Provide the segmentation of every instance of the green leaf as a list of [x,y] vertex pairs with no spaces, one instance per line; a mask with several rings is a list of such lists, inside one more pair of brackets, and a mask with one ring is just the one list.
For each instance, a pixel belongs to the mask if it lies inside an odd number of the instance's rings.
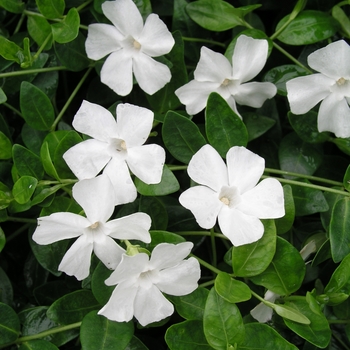
[[339,23],[341,28],[341,32],[346,36],[349,38],[350,36],[350,21],[348,17],[341,7],[337,5],[335,5],[332,9],[332,15]]
[[267,325],[260,323],[250,323],[245,325],[245,329],[246,335],[243,343],[238,346],[238,350],[250,350],[267,349],[290,350],[297,350],[297,347],[290,343],[286,340],[275,330],[271,327]]
[[305,272],[305,264],[298,250],[287,241],[280,237],[277,237],[277,242],[275,255],[270,265],[259,275],[251,277],[252,282],[256,284],[261,285],[275,293],[281,295],[288,295],[298,290],[302,284]]
[[135,177],[135,184],[138,192],[145,196],[162,196],[170,194],[179,191],[180,186],[176,178],[171,170],[165,165],[164,166],[162,176],[160,183],[156,184],[147,184]]
[[103,316],[97,315],[97,311],[92,311],[84,317],[81,327],[80,334],[80,339],[83,350],[124,350],[129,343],[134,333],[134,329],[133,322],[115,322],[109,320]]
[[333,293],[343,293],[350,294],[350,282],[349,284],[350,276],[350,254],[343,259],[339,265],[335,270],[332,275],[329,281],[324,290],[324,292],[328,294]]
[[3,230],[2,230],[0,226],[0,252],[2,251],[6,243],[6,237]]
[[287,327],[304,339],[318,347],[325,348],[329,343],[331,336],[331,331],[328,322],[326,318],[323,314],[314,313],[310,308],[308,304],[305,300],[296,300],[292,302],[286,302],[285,305],[290,307],[294,309],[305,316],[310,320],[310,324],[303,324],[293,321],[286,319],[284,321]]
[[273,308],[277,314],[285,319],[291,320],[298,323],[305,324],[310,324],[310,320],[305,316],[301,313],[293,308],[286,305],[274,304]]
[[178,160],[184,163],[188,164],[193,155],[203,146],[207,143],[205,139],[199,130],[196,124],[187,118],[182,116],[179,114],[169,110],[165,117],[162,129],[162,135],[164,143],[168,151]]
[[262,115],[258,115],[255,113],[249,113],[249,112],[244,114],[243,119],[245,125],[248,133],[248,142],[253,140],[259,137],[264,134],[276,124],[276,121],[273,119]]
[[0,131],[0,159],[10,159],[12,156],[12,144],[10,140],[4,133]]
[[204,28],[209,30],[218,32],[227,30],[235,27],[239,25],[244,25],[244,21],[239,17],[242,17],[242,13],[227,2],[223,1],[200,0],[189,3],[186,7],[186,10],[192,20]]
[[230,303],[236,303],[245,301],[251,299],[251,292],[249,287],[245,283],[230,277],[229,273],[224,272],[220,272],[217,276],[215,280],[215,289],[218,295]]
[[30,176],[23,176],[18,180],[17,180],[13,187],[12,192],[14,198],[18,203],[23,204],[27,203],[34,192],[39,181],[35,178]]
[[[48,37],[52,35],[51,26],[47,20],[40,16],[34,15],[32,16],[28,16],[27,23],[27,29],[29,34],[39,46],[44,45],[44,44]],[[44,47],[43,49],[45,50],[49,50],[52,46],[52,36],[47,42]]]
[[350,191],[350,164],[347,168],[346,173],[344,175],[343,180],[343,184],[344,188],[348,191]]
[[5,38],[4,36],[0,35],[0,54],[3,58],[7,60],[14,61],[19,64],[21,64],[24,60],[24,58],[23,49],[13,42]]
[[38,180],[42,179],[44,174],[44,170],[41,162],[39,157],[21,145],[15,144],[12,149],[14,165],[15,165],[19,175],[22,176],[28,175],[37,178]]
[[166,332],[165,336],[165,340],[170,350],[211,350],[212,348],[208,343],[205,337],[203,330],[203,325],[202,321],[194,320],[189,320],[181,323],[175,324],[169,327]]
[[25,120],[29,125],[35,129],[40,130],[49,130],[55,118],[54,109],[48,96],[41,90],[32,84],[28,82],[24,81],[21,85],[20,94],[20,103],[21,111]]
[[253,243],[232,248],[232,267],[235,275],[241,277],[249,277],[258,275],[264,271],[270,264],[274,256],[276,248],[276,229],[273,220],[263,220],[264,228],[264,234],[262,238]]
[[49,175],[53,177],[57,180],[59,180],[59,177],[55,168],[52,161],[49,150],[48,142],[46,141],[44,141],[40,150],[40,155],[41,159],[45,172]]
[[49,19],[53,19],[61,17],[63,15],[65,7],[65,1],[63,0],[36,0],[36,3],[41,14],[45,17]]
[[140,244],[148,250],[152,251],[158,244],[167,242],[165,243],[177,244],[186,241],[184,237],[181,236],[174,233],[162,230],[151,230],[150,232],[151,238],[151,242],[146,244],[144,243]]
[[210,94],[207,103],[205,114],[205,120],[206,134],[209,142],[218,152],[224,159],[229,149],[234,146],[246,146],[248,141],[248,133],[246,128],[240,117],[236,114],[228,104],[219,94],[214,92]]
[[149,197],[141,196],[140,201],[139,207],[139,211],[146,213],[151,217],[152,221],[151,230],[166,230],[168,222],[168,215],[166,209],[164,205],[158,198],[154,197]]
[[101,306],[97,301],[90,290],[77,290],[58,299],[51,305],[47,311],[47,316],[52,320],[60,324],[64,325],[79,322],[83,320],[84,316],[88,314],[91,311],[99,309]]
[[295,208],[293,195],[292,188],[290,185],[284,185],[283,187],[284,195],[284,199],[285,213],[284,217],[276,219],[275,218],[275,223],[277,231],[277,234],[283,234],[289,231],[293,225],[295,217]]
[[236,305],[228,302],[219,296],[215,290],[215,288],[212,288],[208,296],[204,312],[204,317],[203,321],[204,333],[209,344],[215,349],[228,349],[236,343],[238,344],[242,342],[245,336],[245,330],[240,312]]
[[[281,42],[291,45],[306,45],[315,43],[332,37],[338,31],[338,22],[328,14],[324,12],[312,10],[307,10],[302,12],[293,20],[288,25],[278,37]],[[276,31],[280,29],[289,18],[288,14],[277,24]]]
[[133,336],[131,340],[127,346],[126,346],[124,350],[148,350],[148,349],[137,337]]
[[106,304],[110,298],[110,297],[112,293],[115,288],[115,286],[108,286],[104,283],[106,279],[110,277],[112,271],[105,266],[102,262],[99,262],[92,275],[91,282],[91,288],[94,296],[98,302],[102,305]]
[[15,341],[18,337],[20,332],[20,323],[17,315],[15,311],[9,306],[3,303],[0,303],[0,345],[1,345]]
[[2,7],[6,10],[12,13],[16,13],[18,14],[22,13],[25,8],[25,3],[20,0],[0,0],[0,7]]
[[62,22],[56,23],[51,25],[52,29],[53,37],[55,41],[61,44],[67,43],[75,39],[78,35],[80,22],[80,18],[77,9],[73,7],[69,11],[65,17]]
[[1,104],[7,101],[7,97],[2,88],[0,88],[0,104]]
[[[9,278],[2,268],[0,266],[0,292],[1,290],[0,297],[0,302],[4,303],[10,306],[13,305],[13,289],[11,280]],[[0,243],[1,241],[1,238],[5,238],[4,234],[1,228],[0,227]],[[0,244],[0,251],[2,250],[1,245],[1,243]]]
[[43,202],[44,200],[55,193],[60,189],[68,185],[65,184],[59,184],[51,187],[43,186],[38,186],[35,191],[32,199],[31,204],[33,206]]
[[22,343],[18,349],[19,350],[59,350],[59,348],[50,342],[45,340],[39,339],[35,339],[37,340],[33,340],[27,341]]
[[26,147],[33,152],[38,155],[40,154],[40,149],[42,145],[43,141],[47,134],[47,132],[45,131],[40,131],[29,126],[29,124],[25,123],[24,122],[21,132],[21,136],[25,147]]
[[208,289],[199,287],[191,293],[187,295],[181,296],[167,296],[175,305],[176,310],[181,317],[188,320],[202,320],[204,314],[205,304],[209,293]]

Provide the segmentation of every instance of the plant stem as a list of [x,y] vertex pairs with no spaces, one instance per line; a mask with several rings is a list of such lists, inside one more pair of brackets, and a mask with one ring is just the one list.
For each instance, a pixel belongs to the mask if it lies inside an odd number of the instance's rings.
[[182,170],[186,170],[188,166],[186,165],[168,165],[166,166],[170,169],[168,170],[175,171]]
[[198,257],[193,254],[190,254],[190,256],[196,258],[200,264],[210,270],[216,274],[218,274],[222,272],[222,271],[213,266],[205,261]]
[[198,287],[205,288],[205,287],[213,285],[215,283],[215,279],[208,281],[203,283],[198,286]]
[[211,242],[212,252],[212,265],[215,267],[217,267],[217,255],[216,250],[215,233],[213,227],[210,231]]
[[[7,243],[12,240],[19,235],[24,231],[30,227],[30,223],[28,223],[22,226],[17,230],[10,235],[10,236],[6,238],[6,241]],[[7,220],[10,221],[12,220]],[[36,223],[36,220],[35,221]]]
[[40,47],[37,51],[33,57],[34,62],[39,56],[44,49],[46,45],[52,37],[52,31],[47,37]]
[[23,118],[23,116],[21,112],[9,104],[5,102],[6,103],[3,103],[4,106],[11,110],[16,114]]
[[338,335],[336,335],[332,330],[332,336],[342,345],[345,350],[350,350],[350,348],[345,344],[346,343],[342,341]]
[[182,37],[182,38],[184,41],[195,42],[199,42],[206,43],[223,47],[224,49],[226,46],[226,45],[220,42],[210,40],[199,38]]
[[[208,231],[178,231],[180,232],[176,232],[176,234],[181,235],[188,236],[186,235],[193,236],[212,236],[212,233]],[[213,235],[218,238],[220,238],[228,240],[228,238],[224,235],[220,233],[214,233]]]
[[25,69],[18,71],[2,73],[0,73],[0,78],[5,78],[17,76],[32,74],[42,73],[49,72],[53,71],[66,70],[67,68],[63,66],[58,66],[56,67],[51,67],[35,69]]

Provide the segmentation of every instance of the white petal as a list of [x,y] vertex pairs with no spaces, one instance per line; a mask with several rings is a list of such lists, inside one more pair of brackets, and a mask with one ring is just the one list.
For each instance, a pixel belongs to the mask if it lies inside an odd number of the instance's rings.
[[114,210],[114,193],[112,183],[106,175],[101,175],[95,178],[80,181],[73,186],[73,197],[84,210],[87,217],[91,223],[100,222],[105,223],[110,217]]
[[198,113],[203,110],[206,106],[208,97],[211,92],[218,92],[220,85],[219,83],[207,82],[200,82],[193,80],[179,88],[175,91],[175,95],[179,98],[180,102],[186,106],[186,110],[188,114],[193,115]]
[[230,79],[232,76],[232,67],[230,63],[227,58],[223,55],[219,53],[213,51],[203,46],[200,53],[200,59],[194,72],[194,77],[196,81],[203,82],[213,82],[221,84],[223,83],[225,79]]
[[165,86],[171,79],[171,73],[169,68],[164,64],[155,60],[149,56],[141,52],[140,54],[133,57],[133,69],[135,77],[141,89],[147,93],[147,94],[152,95],[159,90]]
[[242,119],[242,117],[238,111],[237,109],[236,102],[233,96],[231,96],[226,100],[229,105],[236,114]]
[[245,82],[250,80],[256,76],[262,69],[266,63],[268,51],[268,45],[267,40],[263,39],[256,39],[242,35],[237,39],[232,59],[233,74],[233,78],[237,79],[241,82]]
[[308,56],[308,63],[310,67],[319,72],[335,80],[337,80],[342,77],[348,79],[350,78],[350,69],[349,65],[350,53],[350,48],[348,44],[343,40],[339,40],[330,44],[325,47],[318,50],[314,52]]
[[217,192],[220,192],[222,186],[228,185],[228,181],[227,168],[223,160],[219,154],[212,146],[207,144],[200,148],[193,156],[189,163],[187,171],[192,180],[199,184],[207,186]]
[[198,281],[200,277],[200,269],[199,262],[194,258],[192,257],[187,260],[183,261],[176,266],[163,270],[159,272],[159,281],[156,285],[161,291],[170,295],[174,295],[179,296],[188,294],[194,291],[198,286]]
[[147,18],[141,35],[136,39],[141,45],[141,50],[146,54],[153,57],[164,55],[170,52],[175,42],[171,34],[166,26],[162,20],[160,20],[158,15],[154,14],[150,14]]
[[69,275],[74,276],[79,280],[86,278],[89,274],[90,267],[91,255],[93,248],[93,244],[86,235],[82,235],[75,241],[66,253],[63,258],[58,268],[59,271],[62,271]]
[[243,84],[238,87],[238,92],[233,96],[238,104],[252,107],[256,108],[260,108],[266,100],[271,98],[275,96],[277,89],[275,85],[271,83],[267,82],[259,83],[261,82],[252,82]]
[[105,1],[102,5],[102,9],[104,14],[113,24],[118,30],[126,36],[131,35],[132,37],[139,36],[142,30],[143,26],[143,21],[140,13],[138,9],[132,0],[119,0],[117,1]]
[[290,106],[292,113],[297,114],[303,114],[307,112],[312,108],[318,103],[330,94],[330,88],[335,82],[331,79],[327,77],[322,74],[315,74],[307,76],[298,77],[291,80],[287,81],[286,85],[287,91],[287,96]]
[[139,289],[135,299],[134,308],[134,315],[141,325],[145,326],[151,323],[159,321],[169,316],[174,312],[174,308],[172,304],[165,298],[158,288],[153,285],[150,289],[139,288]]
[[114,188],[115,196],[115,205],[123,204],[127,203],[132,202],[136,199],[137,195],[136,188],[131,178],[128,167],[125,161],[113,157],[105,168],[103,174],[107,175],[112,183]]
[[250,216],[243,213],[235,209],[231,209],[225,205],[220,212],[218,216],[218,220],[220,228],[223,234],[231,241],[234,246],[238,246],[255,242],[261,238],[264,232],[264,227],[260,220],[256,217]]
[[159,244],[153,249],[152,254],[150,260],[150,265],[152,269],[158,269],[163,270],[175,266],[181,262],[185,258],[189,255],[193,246],[193,242],[182,242],[184,243],[175,244],[163,243]]
[[234,186],[238,188],[241,194],[251,189],[256,185],[264,171],[265,165],[265,159],[243,147],[235,146],[230,148],[227,154],[227,165],[229,177],[229,185]]
[[100,315],[102,315],[113,321],[122,322],[126,322],[130,321],[133,317],[134,311],[134,302],[137,291],[137,286],[130,285],[130,283],[120,283],[114,290],[109,300],[105,306],[97,313]]
[[118,129],[117,128],[116,120],[113,116],[108,110],[97,104],[91,103],[85,100],[84,99],[81,106],[75,116],[72,124],[75,129],[80,132],[100,141],[107,142],[110,138],[115,137]]
[[125,141],[127,148],[143,145],[148,138],[152,128],[152,124],[154,119],[154,115],[152,111],[146,108],[141,107],[125,103],[126,104],[118,104],[116,109],[117,117],[118,133],[119,137]]
[[250,311],[251,316],[259,322],[261,323],[265,323],[271,320],[273,313],[273,309],[261,302],[254,308]]
[[272,178],[268,178],[261,181],[257,186],[250,190],[244,193],[241,197],[242,201],[236,208],[237,209],[248,215],[255,216],[261,219],[279,218],[285,215],[284,202],[284,196],[283,189],[279,181]]
[[94,240],[93,249],[95,254],[102,262],[107,268],[114,270],[118,265],[121,262],[122,256],[126,251],[122,248],[111,238],[102,233],[97,237],[95,235]]
[[82,235],[85,227],[86,227],[90,224],[88,220],[83,216],[68,212],[57,212],[59,213],[54,213],[48,216],[38,217],[38,225],[33,235],[33,240],[37,243],[43,245],[50,244],[62,240],[76,237]]
[[209,188],[204,186],[196,186],[188,189],[181,194],[179,198],[181,205],[190,210],[193,214],[198,224],[203,228],[207,229],[211,229],[215,225],[218,214],[222,208],[223,204],[218,198],[218,194]]
[[112,52],[116,51],[121,47],[120,42],[124,38],[121,34],[114,26],[106,24],[99,23],[95,23],[88,26],[88,33],[87,38],[85,42],[85,47],[87,55],[90,59],[98,60],[111,53]]
[[128,95],[131,91],[133,86],[132,65],[132,58],[128,55],[125,54],[124,49],[119,50],[114,52],[108,56],[101,70],[101,81],[109,87],[120,96],[124,96]]
[[165,151],[161,146],[154,144],[149,145],[145,145],[138,147],[134,147],[128,150],[128,156],[126,161],[132,173],[138,177],[141,180],[147,184],[158,184],[161,180],[165,158]]
[[349,106],[345,98],[338,100],[335,94],[331,94],[321,102],[318,117],[318,128],[319,132],[328,131],[332,132],[337,136],[335,137],[346,138],[350,137],[350,111]]
[[149,232],[151,225],[151,219],[148,214],[143,213],[139,212],[117,219],[109,221],[105,225],[109,231],[109,236],[115,238],[123,240],[125,239],[130,240],[134,239],[136,240],[140,240],[146,243],[151,243],[151,238]]

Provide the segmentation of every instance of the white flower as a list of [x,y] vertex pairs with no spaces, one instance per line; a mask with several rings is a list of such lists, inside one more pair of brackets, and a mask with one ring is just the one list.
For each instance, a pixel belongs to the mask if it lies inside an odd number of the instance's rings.
[[122,261],[111,275],[105,282],[108,286],[117,284],[108,302],[98,313],[106,317],[111,320],[122,322],[132,320],[133,314],[142,326],[159,321],[171,315],[174,311],[173,305],[163,296],[162,292],[172,295],[179,296],[189,294],[198,287],[197,283],[200,277],[200,269],[198,261],[192,257],[186,260],[183,259],[189,254],[193,244],[190,242],[175,244],[161,243],[155,247],[150,258],[144,252],[133,256],[123,255]]
[[146,213],[135,213],[125,217],[108,221],[114,210],[114,194],[112,185],[107,176],[102,175],[93,179],[80,181],[73,186],[73,197],[84,210],[86,217],[76,214],[68,212],[59,212],[46,216],[38,218],[38,225],[33,235],[33,240],[40,245],[45,245],[62,240],[79,237],[68,250],[59,265],[58,270],[64,272],[69,275],[73,275],[79,280],[86,278],[89,274],[91,256],[92,250],[105,266],[114,270],[119,263],[125,250],[118,245],[113,239],[134,239],[149,243],[151,239],[148,231],[151,225],[151,219]]
[[174,39],[164,23],[159,18],[157,14],[150,14],[147,18],[145,24],[139,11],[132,0],[117,0],[115,1],[107,1],[102,4],[102,9],[105,16],[111,21],[113,25],[98,23],[89,25],[88,30],[88,34],[85,46],[87,55],[90,59],[97,60],[109,55],[103,65],[101,72],[101,81],[112,89],[119,95],[123,96],[127,95],[131,92],[133,85],[133,74],[142,90],[151,95],[162,88],[171,78],[171,74],[168,67],[152,58],[164,55],[170,52],[174,44]]
[[154,116],[152,112],[148,109],[128,104],[118,104],[117,109],[117,122],[109,111],[98,105],[84,101],[74,118],[73,125],[76,130],[92,137],[70,148],[63,156],[67,164],[79,180],[95,177],[103,168],[103,173],[109,177],[114,187],[116,205],[135,201],[137,194],[136,188],[131,178],[129,170],[145,183],[150,184],[160,183],[165,159],[165,150],[160,146],[155,144],[143,145],[147,139],[151,130]]
[[298,77],[291,80],[286,83],[287,89],[287,95],[292,113],[297,114],[303,114],[307,112],[321,101],[318,116],[318,129],[320,132],[327,131],[333,132],[337,137],[345,138],[350,137],[350,111],[349,107],[350,97],[350,47],[345,41],[340,40],[314,52],[308,56],[308,63],[311,68],[319,72],[308,76]]
[[215,52],[205,47],[201,47],[201,52],[200,59],[194,73],[194,79],[188,83],[176,90],[175,93],[179,99],[186,107],[186,111],[191,115],[196,114],[205,108],[208,96],[213,92],[220,94],[229,104],[236,114],[240,115],[236,107],[236,103],[256,108],[261,107],[265,100],[274,96],[277,90],[274,84],[267,82],[261,83],[255,82],[245,83],[253,78],[261,71],[267,60],[268,48],[268,44],[266,40],[262,39],[255,39],[242,35],[237,39],[232,58],[232,65],[224,55]]
[[179,196],[179,201],[184,207],[192,211],[198,223],[202,228],[209,229],[215,225],[217,219],[223,234],[228,237],[234,246],[238,246],[254,242],[262,237],[264,230],[263,223],[258,219],[279,218],[285,215],[283,189],[278,180],[270,178],[266,179],[257,184],[264,170],[265,163],[264,159],[243,147],[234,146],[227,152],[227,167],[217,151],[211,145],[205,145],[194,155],[189,163],[187,171],[192,180],[201,185],[189,188]]

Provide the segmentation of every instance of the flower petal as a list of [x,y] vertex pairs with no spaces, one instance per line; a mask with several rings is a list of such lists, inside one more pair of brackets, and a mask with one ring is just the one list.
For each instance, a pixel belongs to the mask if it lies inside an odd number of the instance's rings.
[[226,157],[229,179],[229,186],[234,186],[238,188],[241,195],[245,192],[251,189],[256,185],[264,171],[265,165],[265,159],[250,151],[244,147],[236,146],[230,148],[228,152]]
[[117,126],[116,121],[112,114],[106,109],[97,104],[91,103],[83,99],[81,106],[75,116],[72,124],[75,129],[80,132],[100,141],[107,142],[111,138],[116,136],[117,132]]
[[238,79],[242,83],[250,80],[256,76],[262,69],[266,63],[268,51],[268,45],[267,40],[263,39],[256,39],[243,35],[238,37],[234,50],[232,59],[233,75],[233,79]]
[[134,315],[141,325],[145,326],[151,323],[159,321],[171,315],[174,311],[174,307],[164,296],[159,290],[156,286],[152,285],[150,289],[140,288],[139,289],[135,299],[134,308]]
[[85,227],[86,227],[90,224],[88,220],[83,216],[68,212],[57,212],[59,213],[54,213],[48,216],[38,217],[38,225],[33,235],[33,240],[37,243],[43,245],[50,244],[62,240],[76,237],[82,235]]
[[105,225],[109,232],[109,236],[118,239],[125,239],[129,240],[131,239],[140,240],[146,243],[151,243],[151,238],[149,232],[151,225],[151,219],[149,215],[144,213],[139,212],[127,216],[109,221]]
[[340,40],[330,44],[325,47],[315,51],[308,56],[308,63],[310,67],[319,72],[333,79],[333,80],[337,80],[342,77],[346,79],[350,79],[350,69],[349,65],[350,53],[350,47],[344,40]]
[[115,196],[115,205],[123,204],[127,203],[132,202],[136,199],[137,195],[136,188],[131,178],[128,167],[125,161],[117,158],[112,158],[108,165],[104,169],[103,174],[107,175],[112,183],[114,188]]
[[231,209],[227,206],[224,206],[220,212],[218,216],[218,220],[220,228],[223,234],[231,241],[234,246],[238,246],[255,242],[261,238],[264,232],[264,227],[260,220],[256,217],[247,215],[235,209]]
[[143,28],[143,20],[139,11],[135,3],[131,0],[119,0],[117,1],[105,1],[102,5],[102,9],[104,14],[123,35],[126,36],[131,35],[132,37],[139,36]]
[[58,268],[59,271],[62,271],[71,276],[75,276],[79,280],[86,278],[89,274],[90,267],[91,255],[93,248],[93,244],[86,235],[82,235],[76,240],[68,250],[64,256]]
[[155,14],[150,14],[146,19],[144,27],[140,36],[136,38],[141,45],[141,51],[150,56],[153,57],[164,55],[170,52],[175,43],[173,38],[167,27],[161,19],[159,19],[159,16]]
[[170,295],[180,296],[188,294],[194,291],[198,286],[198,281],[200,277],[200,269],[199,262],[194,258],[192,257],[187,260],[183,261],[177,265],[166,269],[159,272],[159,281],[156,285],[161,291]]
[[126,142],[127,148],[143,145],[148,138],[152,128],[152,124],[154,119],[154,115],[152,111],[146,108],[141,107],[125,103],[126,104],[118,104],[116,111],[117,116],[118,136]]
[[196,186],[186,190],[180,195],[179,200],[182,206],[183,206],[191,211],[200,227],[207,229],[214,227],[218,214],[222,208],[223,204],[218,198],[218,194],[209,188],[204,186]]
[[154,144],[149,145],[145,145],[138,147],[134,147],[128,150],[128,156],[126,160],[129,167],[133,174],[137,176],[141,180],[147,184],[158,184],[161,180],[165,158],[165,151],[161,146]]
[[284,196],[283,189],[279,181],[272,178],[268,178],[261,181],[257,186],[246,192],[241,196],[242,201],[240,203],[236,208],[237,209],[248,215],[255,216],[261,219],[279,218],[285,215],[284,202]]
[[134,311],[134,301],[136,296],[137,290],[137,286],[133,285],[129,283],[120,283],[114,290],[108,302],[104,306],[97,314],[102,315],[113,321],[122,322],[126,322],[130,321],[133,317]]
[[350,137],[350,111],[348,103],[346,98],[339,100],[335,94],[331,94],[321,102],[318,117],[318,129],[320,132],[327,131],[333,132],[336,136],[342,138],[346,138]]
[[200,59],[194,72],[194,77],[196,81],[201,82],[213,82],[221,84],[223,83],[225,79],[230,79],[232,76],[232,67],[230,63],[226,57],[220,53],[215,52],[203,46],[200,53]]
[[87,55],[90,59],[97,60],[101,59],[112,52],[116,51],[121,48],[120,41],[124,39],[120,32],[113,26],[108,24],[99,23],[95,23],[88,26],[88,33],[87,38],[85,42],[85,47]]
[[330,88],[335,82],[331,79],[327,77],[322,74],[314,74],[307,76],[299,77],[289,80],[286,84],[287,92],[287,96],[290,106],[291,112],[295,114],[303,114],[307,112],[312,108],[318,103],[330,94]]
[[221,187],[228,184],[227,168],[223,160],[219,154],[212,146],[207,144],[200,148],[193,156],[189,163],[187,171],[192,180],[199,184],[207,186],[217,192],[220,192]]
[[[127,96],[131,91],[133,86],[132,65],[132,58],[126,54],[124,49],[121,49],[110,54],[103,65],[100,73],[101,75],[101,81],[114,91],[116,93],[121,96]],[[107,1],[104,3],[111,2],[113,1]]]
[[105,223],[111,216],[115,208],[114,203],[115,202],[112,184],[107,175],[101,175],[92,179],[82,180],[75,184],[72,189],[73,197],[84,210],[88,219],[92,224],[98,222]]
[[162,270],[178,265],[185,258],[189,255],[193,246],[193,242],[185,242],[177,244],[161,243],[156,246],[153,250],[150,260],[150,267],[153,269],[158,269]]
[[206,106],[208,97],[211,92],[218,92],[219,86],[220,88],[220,83],[206,82],[199,82],[195,80],[190,81],[190,82],[175,90],[175,95],[179,98],[180,102],[186,106],[186,110],[189,115],[194,115],[202,111]]
[[277,89],[275,85],[271,83],[267,82],[259,83],[261,82],[252,82],[243,84],[238,87],[238,92],[234,94],[234,98],[238,104],[243,105],[249,106],[255,108],[260,108],[266,100],[271,98],[275,96]]
[[108,144],[104,142],[93,139],[89,139],[77,144],[66,151],[63,155],[65,161],[71,170],[79,180],[91,178],[96,176],[105,166],[109,162],[111,158],[107,152],[107,148]]
[[152,95],[159,90],[165,86],[171,79],[171,73],[169,68],[164,64],[155,60],[149,56],[141,52],[139,54],[133,57],[133,69],[135,77],[141,89],[147,93],[147,94]]
[[[272,318],[273,311],[274,310],[261,302],[255,308],[250,311],[250,313],[254,319],[261,323],[264,323],[268,321]],[[279,296],[280,295],[276,294],[269,290],[265,293],[264,299],[273,303],[275,302],[275,301]]]

